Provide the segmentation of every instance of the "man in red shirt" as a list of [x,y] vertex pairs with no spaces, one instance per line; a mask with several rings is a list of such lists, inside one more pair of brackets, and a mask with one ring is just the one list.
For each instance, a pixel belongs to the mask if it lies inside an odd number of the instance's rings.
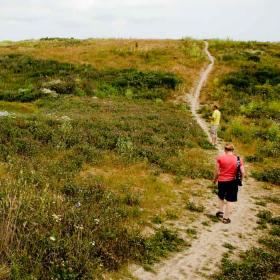
[[[218,182],[219,211],[216,214],[217,217],[222,219],[223,223],[227,224],[231,222],[230,217],[232,210],[232,203],[237,201],[238,185],[236,180],[237,170],[237,157],[234,153],[234,146],[229,143],[225,145],[225,153],[217,157],[216,164],[216,170],[214,180],[215,185]],[[243,179],[245,174],[244,166],[242,160],[240,160],[240,169]]]

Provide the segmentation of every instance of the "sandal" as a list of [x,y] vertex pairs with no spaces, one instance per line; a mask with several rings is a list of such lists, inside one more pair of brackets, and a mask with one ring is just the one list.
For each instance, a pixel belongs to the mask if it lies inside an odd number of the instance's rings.
[[216,217],[219,218],[223,218],[223,215],[224,213],[220,211],[219,210],[216,214]]
[[222,222],[225,224],[227,224],[231,223],[231,220],[228,218],[223,218]]

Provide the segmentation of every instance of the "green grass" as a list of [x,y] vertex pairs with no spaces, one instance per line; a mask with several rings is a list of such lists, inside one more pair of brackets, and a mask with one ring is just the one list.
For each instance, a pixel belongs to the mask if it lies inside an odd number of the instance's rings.
[[[170,208],[170,203],[177,199],[172,188],[174,184],[161,182],[159,178],[150,174],[159,175],[165,173],[176,178],[211,178],[213,166],[208,159],[211,147],[202,131],[194,121],[188,108],[172,104],[168,99],[184,90],[187,82],[186,76],[199,69],[205,58],[201,56],[201,42],[171,42],[172,47],[141,49],[137,52],[126,47],[113,47],[113,43],[105,41],[93,42],[68,39],[45,38],[39,41],[29,41],[2,45],[0,52],[0,109],[15,113],[7,117],[0,118],[0,186],[0,277],[15,279],[101,279],[105,274],[122,269],[129,263],[135,262],[148,267],[170,252],[181,249],[185,244],[176,233],[162,227],[147,237],[141,232],[153,218],[164,212],[162,220],[178,220],[177,209]],[[174,55],[184,62],[179,71],[174,71]],[[94,43],[103,45],[94,57],[89,57],[96,51]],[[65,47],[72,50],[73,57],[67,57]],[[83,64],[85,55],[92,65]],[[95,67],[99,60],[104,62],[102,67]],[[188,44],[192,47],[190,52],[183,46]],[[137,62],[127,64],[131,59]]]
[[[193,149],[203,145],[206,141],[205,137],[192,120],[188,112],[182,112],[174,106],[166,105],[158,105],[142,102],[138,103],[127,101],[117,100],[113,102],[106,102],[87,99],[76,99],[62,98],[52,102],[48,101],[40,104],[43,108],[42,113],[51,113],[55,110],[56,114],[52,117],[44,117],[39,115],[25,118],[5,118],[0,120],[0,131],[3,136],[0,146],[2,159],[6,161],[9,157],[16,156],[31,158],[39,157],[43,153],[53,153],[54,159],[59,151],[66,151],[60,154],[65,160],[65,172],[72,171],[79,171],[84,163],[93,163],[102,162],[102,153],[110,151],[120,157],[124,163],[134,163],[145,159],[152,165],[160,167],[163,171],[185,176],[192,176],[210,178],[212,166],[206,162],[199,165],[195,160],[193,164],[187,163],[180,151],[189,148],[188,154]],[[78,107],[83,105],[84,115],[80,117]],[[63,119],[64,114],[68,114],[71,120]],[[63,169],[64,163],[58,168]]]
[[186,231],[186,233],[189,237],[194,238],[196,238],[197,234],[197,230],[193,228],[188,228]]
[[186,209],[192,212],[203,212],[204,210],[204,206],[200,205],[196,205],[194,202],[190,201],[188,201],[186,205]]
[[[279,251],[280,247],[279,222],[277,225],[273,225],[271,230],[266,231],[264,237],[259,239],[259,247],[255,247],[241,254],[241,259],[237,261],[230,260],[228,255],[222,260],[222,271],[218,274],[214,276],[214,279],[221,280],[251,280],[274,279],[278,279],[280,273],[279,258],[280,256]],[[272,217],[272,213],[269,211],[260,211],[258,215],[259,219],[259,223],[275,224],[279,217]],[[224,244],[225,247],[231,249],[232,245]]]
[[142,262],[149,265],[152,264],[157,261],[161,258],[165,256],[168,252],[173,251],[178,251],[179,248],[185,245],[186,245],[182,239],[178,238],[177,234],[167,229],[163,228],[161,228],[155,235],[146,241],[144,245],[145,251],[143,251],[143,255],[139,257]]
[[235,249],[236,249],[236,247],[229,243],[224,243],[223,246],[224,247],[230,250],[231,251]]
[[134,69],[116,69],[98,70],[89,65],[76,65],[69,63],[62,63],[52,60],[42,60],[18,54],[9,54],[0,57],[0,71],[1,75],[0,100],[11,101],[29,102],[45,96],[57,94],[61,95],[70,94],[82,96],[86,95],[102,97],[119,96],[126,96],[127,98],[160,99],[165,100],[177,87],[181,83],[181,79],[172,73],[168,73],[152,71],[141,71]]
[[279,117],[280,107],[279,98],[280,72],[279,67],[280,59],[278,55],[280,48],[279,43],[272,44],[253,42],[236,42],[214,40],[210,42],[210,50],[216,58],[216,66],[213,74],[206,88],[203,93],[204,105],[200,111],[207,119],[211,114],[211,104],[219,103],[222,114],[222,121],[220,135],[225,141],[231,141],[236,142],[246,156],[246,160],[252,162],[254,166],[253,176],[258,180],[268,182],[279,185],[279,146],[280,134]]
[[[116,157],[123,166],[139,163],[147,163],[151,167],[156,166],[163,172],[177,173],[187,175],[196,167],[182,160],[177,150],[191,149],[201,149],[197,143],[199,137],[202,144],[206,138],[191,120],[189,112],[183,112],[175,106],[166,104],[158,105],[152,102],[115,99],[108,101],[77,97],[65,97],[54,100],[45,99],[37,103],[39,114],[0,118],[1,145],[1,160],[6,165],[5,176],[0,182],[5,186],[1,195],[1,253],[0,261],[11,269],[12,278],[16,279],[27,275],[43,279],[50,275],[55,278],[86,279],[93,273],[99,277],[105,270],[117,270],[131,260],[150,264],[166,254],[170,250],[176,250],[183,244],[174,233],[164,230],[149,238],[142,237],[138,230],[138,220],[141,221],[141,197],[128,191],[120,195],[110,191],[110,187],[102,178],[95,176],[87,180],[78,176],[86,166],[103,166],[108,155]],[[200,167],[211,170],[208,164]],[[176,218],[172,213],[167,214],[169,218]],[[83,114],[80,113],[79,107],[83,107]],[[171,169],[169,161],[173,164]]]

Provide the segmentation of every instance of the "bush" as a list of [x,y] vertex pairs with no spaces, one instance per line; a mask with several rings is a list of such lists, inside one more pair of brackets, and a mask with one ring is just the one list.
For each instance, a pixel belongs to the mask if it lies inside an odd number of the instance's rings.
[[260,155],[262,157],[266,157],[279,158],[280,156],[280,142],[267,142],[265,145],[257,149],[257,155]]
[[4,91],[0,92],[0,100],[8,101],[12,102],[13,101],[26,102],[30,102],[38,99],[44,96],[40,91],[31,89],[20,89],[16,91]]
[[54,83],[49,83],[51,84],[47,85],[47,88],[54,91],[59,94],[75,94],[77,89],[76,87],[77,87],[75,80],[71,77],[67,77],[63,79],[65,80],[58,80],[58,81]]
[[238,262],[231,261],[225,258],[222,263],[222,273],[214,278],[220,280],[256,280],[267,279],[271,273],[278,273],[278,265],[277,256],[273,254],[266,252],[261,249],[255,248],[246,252],[246,255],[243,255],[242,261]]
[[[279,251],[280,247],[280,239],[276,236],[279,232],[279,221],[276,227],[274,225],[272,229],[269,233],[273,236],[262,237],[258,242],[263,245],[262,248],[254,248],[245,252],[241,256],[241,260],[237,261],[229,260],[227,257],[223,258],[222,265],[222,272],[214,276],[215,279],[220,280],[236,280],[257,279],[271,279],[274,274],[277,277],[280,271],[278,258],[280,257]],[[257,216],[260,218],[259,224],[266,225],[267,222],[273,224],[273,220],[278,218],[278,221],[280,217],[272,217],[272,212],[264,210],[266,211],[260,211]]]
[[[230,73],[224,78],[222,83],[225,85],[232,85],[234,89],[240,91],[245,90],[249,94],[260,94],[255,90],[252,89],[256,86],[262,86],[271,88],[269,84],[275,86],[280,83],[280,70],[276,68],[269,67],[265,67],[247,67],[242,69],[238,72]],[[267,95],[271,92],[267,91],[261,91],[261,94]],[[268,84],[268,85],[263,84]]]
[[145,241],[144,245],[145,251],[144,251],[142,256],[139,255],[140,260],[145,264],[152,264],[156,261],[165,256],[166,256],[167,252],[172,251],[176,251],[181,247],[184,245],[184,241],[178,237],[176,233],[164,228],[160,228],[152,237]]
[[197,59],[202,60],[205,58],[205,55],[202,48],[199,46],[198,42],[194,42],[193,40],[186,39],[182,39],[182,48],[186,56]]
[[243,143],[247,143],[251,141],[254,138],[255,130],[254,126],[249,127],[245,124],[244,124],[242,119],[236,118],[238,119],[233,119],[228,125],[227,129],[224,133],[223,131],[223,136],[226,140],[227,141],[231,141],[232,138],[236,138],[243,142]]
[[[41,60],[21,55],[11,55],[0,56],[0,74],[3,74],[4,82],[8,87],[0,88],[0,99],[10,101],[15,101],[28,102],[43,97],[42,88],[51,90],[59,94],[93,95],[95,94],[99,97],[118,96],[127,96],[129,90],[134,94],[129,94],[129,98],[153,99],[160,98],[164,100],[171,94],[171,91],[175,90],[182,80],[173,73],[154,71],[140,71],[132,68],[128,69],[117,69],[97,70],[89,65],[76,65],[68,63],[62,63],[51,60]],[[9,79],[13,76],[13,82]]]
[[251,174],[256,178],[256,179],[261,181],[268,182],[278,185],[280,185],[280,168],[269,168],[271,169],[265,168],[264,170],[260,171],[256,171]]
[[204,210],[204,206],[198,205],[197,206],[194,202],[188,201],[186,205],[186,209],[191,211],[194,212],[203,212]]

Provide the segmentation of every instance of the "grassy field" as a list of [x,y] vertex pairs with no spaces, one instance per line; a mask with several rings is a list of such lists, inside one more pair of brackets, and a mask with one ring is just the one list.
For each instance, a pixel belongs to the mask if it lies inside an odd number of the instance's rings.
[[210,50],[216,58],[216,66],[211,79],[204,91],[203,96],[203,100],[204,105],[201,111],[206,118],[210,115],[211,109],[211,104],[218,103],[221,107],[223,119],[220,135],[225,141],[233,141],[238,144],[239,149],[246,157],[246,161],[252,163],[254,167],[253,175],[256,179],[280,185],[280,168],[279,164],[280,154],[280,127],[279,123],[280,117],[280,104],[279,100],[280,94],[280,43],[274,43],[241,42],[221,41],[216,41],[210,41]]
[[[0,110],[10,112],[9,116],[0,118],[0,185],[0,279],[100,279],[109,273],[122,270],[129,261],[149,265],[165,255],[186,245],[175,232],[169,229],[165,223],[185,215],[188,222],[187,211],[182,205],[187,204],[192,192],[192,181],[198,179],[208,180],[212,177],[211,147],[205,136],[192,118],[188,108],[184,105],[176,105],[171,101],[189,90],[206,60],[202,52],[203,42],[190,40],[166,41],[140,40],[136,42],[131,40],[101,40],[45,39],[40,41],[8,42],[0,43]],[[189,178],[189,184],[182,183],[184,178]]]
[[[43,39],[39,41],[26,41],[15,43],[5,43],[0,46],[0,55],[15,54],[20,54],[22,58],[31,56],[33,59],[46,60],[54,60],[61,63],[90,66],[100,71],[104,70],[119,69],[132,69],[136,68],[139,71],[147,71],[168,72],[176,74],[181,77],[184,81],[178,90],[181,93],[188,91],[196,79],[201,67],[207,61],[202,50],[203,46],[203,42],[199,41],[185,40],[176,41],[176,40],[114,40],[101,39],[97,40],[84,40],[82,41],[74,39]],[[136,49],[136,42],[138,46]]]
[[229,253],[225,255],[222,264],[222,271],[213,278],[220,280],[271,279],[279,279],[279,246],[280,242],[279,235],[279,198],[275,194],[275,190],[279,190],[280,178],[280,91],[280,43],[239,42],[210,40],[210,51],[216,59],[215,68],[203,92],[201,112],[206,119],[210,117],[213,104],[219,104],[222,114],[222,123],[219,135],[226,141],[233,141],[241,154],[245,156],[245,162],[249,163],[251,175],[257,180],[262,181],[264,190],[268,195],[264,197],[258,197],[256,203],[261,209],[258,215],[259,220],[257,230],[260,235],[259,243],[253,248],[243,253],[238,260],[231,258],[231,254],[234,249],[229,246]]
[[[172,251],[176,251],[189,245],[180,238],[180,234],[174,230],[176,221],[182,220],[187,224],[202,216],[204,210],[203,199],[213,196],[209,181],[212,177],[214,151],[199,127],[193,119],[187,106],[172,101],[190,91],[207,61],[203,53],[204,42],[189,39],[179,40],[87,40],[45,38],[37,41],[0,42],[0,110],[11,113],[0,120],[0,279],[122,279],[128,276],[127,264],[138,263],[149,269],[152,264]],[[279,114],[280,44],[211,40],[209,49],[216,59],[216,66],[203,92],[201,113],[208,119],[211,114],[211,104],[219,103],[222,113],[222,124],[220,136],[227,141],[233,141],[252,166],[252,174],[258,180],[264,181],[264,188],[273,190],[279,186],[279,145],[280,141]],[[277,264],[279,241],[279,201],[275,198],[263,197],[258,203],[264,207],[259,214],[259,230],[264,230],[259,247],[252,249],[237,262],[225,256],[221,272],[216,279],[270,279],[280,272]],[[196,229],[190,228],[187,233],[193,240],[197,234]]]
[[223,256],[221,272],[214,276],[213,278],[219,280],[234,280],[261,279],[279,279],[280,269],[279,265],[280,227],[280,203],[279,196],[271,195],[273,192],[271,188],[269,196],[261,197],[257,198],[256,203],[261,209],[257,215],[258,219],[258,225],[255,230],[259,232],[259,237],[258,242],[255,247],[252,248],[245,252],[242,252],[238,260],[236,258],[231,258],[234,248],[229,246],[229,251]]

